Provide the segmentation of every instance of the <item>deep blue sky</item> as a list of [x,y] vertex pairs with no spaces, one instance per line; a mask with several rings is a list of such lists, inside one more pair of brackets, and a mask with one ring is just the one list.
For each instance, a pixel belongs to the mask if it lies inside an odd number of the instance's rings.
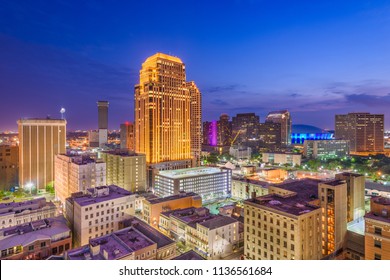
[[107,99],[110,103],[109,116],[109,129],[118,129],[120,123],[133,118],[133,91],[142,62],[149,56],[157,52],[163,52],[178,56],[186,63],[187,80],[194,80],[203,93],[203,120],[217,119],[221,113],[233,114],[248,112],[258,113],[263,122],[267,111],[289,109],[292,113],[294,123],[312,124],[324,128],[334,128],[334,114],[361,111],[386,114],[386,127],[390,129],[390,1],[329,0],[323,1],[236,0],[204,1],[72,1],[68,0],[28,1],[0,0],[0,130],[16,129],[16,119],[24,117],[59,117],[60,106],[65,106],[69,129],[91,129],[97,126],[97,100]]

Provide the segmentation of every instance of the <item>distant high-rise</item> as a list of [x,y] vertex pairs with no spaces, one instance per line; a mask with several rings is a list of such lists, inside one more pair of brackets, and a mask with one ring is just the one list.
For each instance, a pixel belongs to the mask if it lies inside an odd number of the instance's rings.
[[269,113],[266,118],[266,123],[277,123],[281,124],[281,141],[282,145],[290,145],[291,143],[292,122],[291,117],[289,111],[285,110],[281,110],[283,111],[274,111]]
[[228,120],[231,118],[226,114],[221,114],[220,118],[217,124],[218,128],[218,145],[223,146],[230,146],[232,139],[232,122]]
[[[145,154],[147,163],[150,164],[173,161],[192,160],[191,141],[191,100],[198,104],[192,108],[197,111],[195,115],[197,124],[195,129],[200,129],[199,118],[200,108],[198,103],[200,100],[200,93],[194,83],[186,83],[185,65],[179,58],[160,53],[158,53],[146,59],[141,68],[139,84],[135,86],[135,124],[136,152]],[[198,96],[193,98],[191,94]]]
[[273,149],[277,148],[281,146],[281,124],[279,123],[275,123],[267,122],[265,123],[261,123],[259,126],[259,136],[262,146],[269,148],[273,148]]
[[345,115],[335,115],[335,138],[337,139],[350,140],[350,152],[382,152],[384,148],[384,114],[356,113],[349,113]]
[[190,92],[191,100],[190,117],[191,115],[191,149],[192,157],[196,166],[200,166],[200,159],[202,139],[202,101],[201,94],[195,83],[193,81],[185,83]]
[[134,127],[133,123],[129,122],[127,122],[125,123],[120,125],[120,145],[121,149],[128,149],[134,151],[135,149],[135,142]]
[[244,113],[242,114],[238,114],[232,118],[232,137],[233,139],[231,144],[237,144],[245,142],[249,140],[249,139],[253,139],[258,138],[259,126],[260,120],[259,116],[256,116],[255,113]]
[[108,110],[109,102],[107,101],[99,101],[97,102],[98,108],[98,122],[99,142],[99,146],[101,147],[105,145],[108,141]]
[[58,154],[62,154],[66,152],[66,120],[62,119],[20,119],[18,123],[19,139],[20,143],[19,150],[19,182],[21,187],[25,188],[30,188],[31,191],[35,191],[38,189],[45,189],[46,185],[53,182],[54,178],[54,157]]

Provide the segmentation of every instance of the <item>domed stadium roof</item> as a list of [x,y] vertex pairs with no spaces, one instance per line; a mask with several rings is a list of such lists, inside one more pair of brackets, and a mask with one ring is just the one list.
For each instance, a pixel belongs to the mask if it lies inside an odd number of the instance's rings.
[[292,125],[292,133],[296,133],[303,134],[307,133],[311,134],[320,133],[327,133],[327,131],[325,130],[314,126],[301,124],[295,124],[297,125]]

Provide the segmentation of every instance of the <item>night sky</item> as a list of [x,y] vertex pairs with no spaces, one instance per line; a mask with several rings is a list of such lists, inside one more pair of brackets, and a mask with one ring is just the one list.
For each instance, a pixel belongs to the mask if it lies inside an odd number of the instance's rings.
[[186,65],[188,80],[194,80],[203,94],[203,120],[217,119],[222,112],[231,116],[238,113],[253,112],[259,115],[262,123],[268,111],[284,109],[291,110],[294,124],[308,124],[326,128],[334,128],[334,114],[361,111],[385,114],[386,129],[390,129],[390,1],[329,0],[323,1],[236,0],[206,1],[72,1],[68,0],[28,1],[0,0],[0,131],[17,128],[16,120],[25,117],[60,117],[59,108],[65,107],[69,130],[97,128],[97,99],[110,101],[109,118],[109,129],[118,129],[120,123],[133,119],[133,91],[142,62],[149,56],[157,52],[162,52],[180,57]]

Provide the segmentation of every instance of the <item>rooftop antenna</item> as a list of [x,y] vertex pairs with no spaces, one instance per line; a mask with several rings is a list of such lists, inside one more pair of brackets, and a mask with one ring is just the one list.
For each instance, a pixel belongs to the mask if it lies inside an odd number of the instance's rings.
[[61,115],[61,119],[64,119],[64,114],[66,110],[64,110],[66,109],[62,107],[60,110]]

